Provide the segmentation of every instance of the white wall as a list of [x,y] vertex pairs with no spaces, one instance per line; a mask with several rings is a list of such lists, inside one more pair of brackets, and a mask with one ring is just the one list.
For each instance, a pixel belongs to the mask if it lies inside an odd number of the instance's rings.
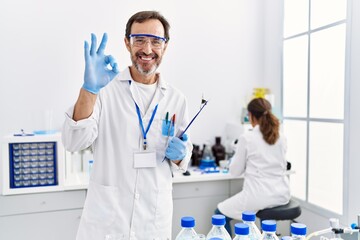
[[140,0],[134,1],[99,0],[59,1],[33,0],[1,0],[0,5],[0,31],[1,35],[0,54],[0,105],[1,113],[0,136],[18,132],[22,128],[27,131],[40,130],[46,128],[45,115],[48,110],[53,111],[53,127],[60,130],[64,117],[64,111],[75,102],[82,83],[84,66],[83,55],[83,42],[90,39],[90,33],[94,32],[100,37],[104,31],[109,33],[109,40],[106,53],[114,55],[122,69],[131,63],[123,42],[126,21],[135,12],[141,10],[159,10],[171,23],[171,41],[161,67],[162,75],[186,94],[190,105],[189,114],[194,115],[199,108],[202,93],[211,100],[192,128],[193,142],[201,144],[217,135],[222,135],[227,121],[240,121],[240,108],[246,95],[250,95],[254,86],[262,86],[263,72],[263,56],[262,41],[263,26],[261,1],[231,0],[225,2],[200,0],[196,1]]
[[360,96],[359,92],[360,90],[360,38],[360,1],[356,0],[352,0],[352,4],[350,7],[352,17],[351,22],[351,36],[350,43],[351,47],[350,62],[350,104],[349,113],[350,111],[349,127],[350,125],[349,134],[350,132],[349,141],[349,159],[348,172],[344,174],[348,183],[348,198],[344,200],[348,206],[347,212],[348,218],[348,223],[356,222],[357,220],[356,216],[360,214],[360,189],[359,185],[360,181],[360,176],[359,172],[360,168],[360,154],[359,147],[360,125],[359,127],[360,119],[360,106],[359,108]]

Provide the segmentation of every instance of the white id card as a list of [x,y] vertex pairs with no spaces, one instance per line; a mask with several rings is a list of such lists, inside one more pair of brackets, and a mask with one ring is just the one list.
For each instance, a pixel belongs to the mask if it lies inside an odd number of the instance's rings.
[[134,168],[151,168],[156,167],[156,152],[151,150],[146,150],[148,151],[142,151],[134,152]]

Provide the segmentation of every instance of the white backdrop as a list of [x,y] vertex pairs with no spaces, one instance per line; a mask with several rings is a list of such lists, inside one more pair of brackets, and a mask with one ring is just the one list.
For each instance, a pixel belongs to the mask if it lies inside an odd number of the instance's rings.
[[126,22],[131,15],[140,10],[158,10],[168,19],[171,25],[170,33],[171,39],[160,70],[166,79],[184,92],[188,99],[190,107],[189,112],[191,117],[199,109],[202,93],[211,100],[191,129],[193,142],[199,144],[209,140],[213,141],[215,135],[223,135],[226,122],[240,122],[240,111],[246,96],[251,94],[253,87],[263,86],[264,29],[263,8],[260,0],[243,0],[213,1],[201,0],[193,1],[145,0],[127,1],[105,0],[50,1],[42,0],[0,0],[0,7],[0,101],[1,113],[0,136],[18,132],[22,128],[28,131],[46,129],[46,112],[53,112],[53,128],[60,129],[64,118],[64,111],[75,102],[82,83],[84,66],[83,53],[84,40],[90,40],[90,33],[95,32],[100,39],[103,32],[108,32],[109,38],[106,54],[114,55],[122,69],[131,63],[123,42]]

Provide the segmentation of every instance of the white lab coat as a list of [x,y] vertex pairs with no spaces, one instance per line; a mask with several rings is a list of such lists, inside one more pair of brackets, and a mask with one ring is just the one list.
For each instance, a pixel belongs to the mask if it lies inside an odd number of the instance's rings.
[[129,81],[132,79],[128,68],[122,72],[110,83],[100,91],[93,113],[89,118],[76,122],[72,120],[73,108],[67,112],[63,130],[63,141],[65,148],[69,151],[76,151],[92,145],[94,154],[94,162],[86,200],[77,235],[77,240],[103,240],[107,234],[114,233],[122,235],[124,239],[136,239],[140,240],[157,239],[171,239],[171,228],[173,207],[172,200],[172,170],[176,169],[185,170],[190,159],[192,147],[191,141],[187,141],[187,155],[178,166],[167,161],[163,161],[168,137],[161,134],[162,119],[165,119],[166,112],[169,112],[169,118],[176,113],[175,133],[185,129],[188,122],[187,105],[184,95],[159,77],[158,88],[147,112],[141,111],[145,130],[147,126],[155,105],[158,104],[157,112],[148,134],[148,147],[156,150],[156,158],[157,166],[153,168],[134,168],[133,154],[143,146],[142,134],[134,101],[141,107],[139,94]]
[[281,135],[277,142],[273,146],[266,143],[261,133],[258,124],[253,130],[247,132],[239,138],[236,151],[231,161],[229,168],[231,174],[235,176],[240,176],[244,173],[244,183],[242,191],[222,202],[218,204],[218,209],[227,216],[234,219],[242,220],[242,212],[247,210],[256,212],[263,209],[287,204],[290,199],[290,195],[289,180],[287,175],[285,175],[287,163],[285,158],[286,148],[286,139]]

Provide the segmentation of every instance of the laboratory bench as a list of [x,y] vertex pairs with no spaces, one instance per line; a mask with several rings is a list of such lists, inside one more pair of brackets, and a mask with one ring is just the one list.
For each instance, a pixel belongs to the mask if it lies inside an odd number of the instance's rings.
[[[62,189],[58,191],[33,193],[10,195],[0,195],[0,239],[54,240],[75,239],[76,234],[86,196],[87,183],[81,183],[81,179],[77,179],[73,184],[67,181]],[[200,233],[206,234],[211,226],[211,217],[218,203],[238,192],[242,189],[243,178],[234,178],[230,174],[221,172],[217,173],[200,174],[202,173],[191,169],[190,176],[185,176],[180,173],[174,173],[173,186],[174,213],[173,216],[173,240],[180,229],[180,221],[182,216],[189,215],[193,216],[196,220],[196,230]]]

